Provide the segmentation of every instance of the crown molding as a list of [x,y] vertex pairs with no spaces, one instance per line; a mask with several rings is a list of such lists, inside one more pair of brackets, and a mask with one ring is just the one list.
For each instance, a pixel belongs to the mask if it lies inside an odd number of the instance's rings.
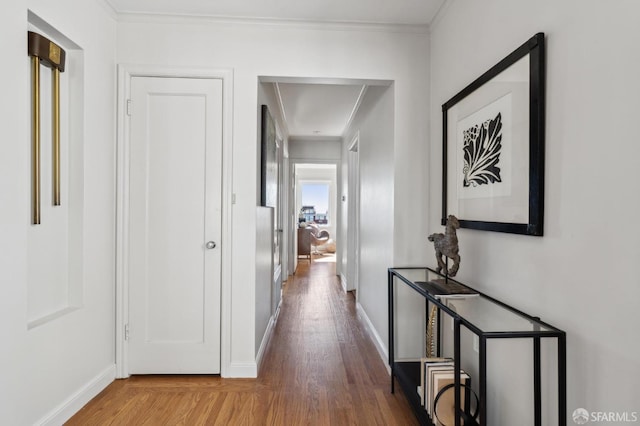
[[118,21],[118,13],[111,3],[107,0],[96,0],[96,1],[107,13],[113,20]]
[[[429,34],[429,24],[397,24],[366,22],[336,21],[322,21],[285,19],[240,17],[208,15],[174,14],[132,12],[118,12],[118,22],[127,23],[149,23],[182,24],[226,25],[235,26],[241,25],[254,26],[276,27],[288,29],[301,29],[314,30],[337,31],[380,32],[394,33]],[[102,1],[108,4],[107,0]]]
[[342,137],[344,138],[346,137],[346,133],[350,128],[357,113],[362,103],[365,94],[368,88],[366,84],[362,86],[360,92],[351,112],[343,131]]
[[453,2],[455,0],[445,0],[436,13],[431,21],[429,25],[429,33],[435,27],[446,14],[449,8]]
[[272,83],[276,97],[277,102],[281,113],[283,130],[287,138],[288,138],[290,134],[285,110],[278,82],[274,82]]

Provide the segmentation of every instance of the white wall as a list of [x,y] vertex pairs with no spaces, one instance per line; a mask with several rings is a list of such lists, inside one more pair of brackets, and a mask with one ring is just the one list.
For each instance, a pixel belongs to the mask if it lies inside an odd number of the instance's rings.
[[[286,256],[288,246],[287,242],[289,230],[283,225],[287,215],[286,208],[282,207],[276,213],[281,216],[281,228],[285,228],[281,236],[281,265],[272,265],[270,279],[271,285],[267,287],[267,293],[264,292],[263,283],[267,279],[264,275],[267,271],[265,267],[264,259],[269,257],[273,258],[274,253],[273,242],[273,233],[269,232],[271,239],[271,244],[264,244],[263,226],[257,221],[256,226],[256,328],[255,335],[256,343],[255,350],[257,354],[261,344],[266,336],[267,327],[281,300],[281,294],[282,282],[286,280],[288,276],[287,270],[288,266]],[[286,128],[283,124],[281,112],[272,83],[262,83],[258,84],[258,98],[257,109],[258,121],[257,128],[261,129],[262,113],[262,105],[266,105],[275,123],[277,136],[282,139],[279,151],[279,156],[286,150],[287,140]],[[262,139],[261,130],[259,130],[257,136],[257,178],[257,204],[260,205],[261,195],[261,143]],[[283,182],[280,197],[285,197],[286,202],[287,190],[287,185]],[[286,171],[281,170],[284,166],[283,161],[281,160],[279,167],[281,176],[286,176]],[[266,214],[260,212],[265,208],[258,207],[258,219]],[[270,314],[265,316],[261,311]]]
[[[233,209],[233,256],[231,294],[231,364],[242,367],[255,364],[253,320],[253,303],[247,304],[255,295],[255,269],[245,267],[255,261],[255,218],[257,146],[256,105],[258,76],[280,76],[379,79],[395,81],[394,107],[397,119],[393,134],[396,150],[395,161],[405,168],[419,167],[425,160],[420,151],[412,148],[416,141],[425,139],[427,127],[428,61],[424,52],[428,50],[428,35],[376,28],[340,26],[302,26],[294,24],[277,25],[269,24],[218,23],[205,20],[150,18],[147,23],[134,22],[142,18],[124,17],[118,28],[117,62],[156,64],[170,66],[229,68],[234,69],[233,189],[237,199]],[[412,194],[408,190],[401,196],[396,192],[395,209],[414,209]],[[412,231],[397,237],[418,247],[417,235],[426,233]],[[386,329],[386,311],[370,312],[382,329]],[[376,279],[386,280],[384,275]]]
[[[258,129],[261,129],[261,105],[267,105],[272,116],[276,124],[276,131],[278,135],[282,140],[281,153],[282,158],[279,171],[282,182],[281,205],[281,227],[283,231],[281,235],[282,253],[281,282],[288,279],[289,272],[292,268],[293,260],[289,256],[291,249],[291,242],[293,238],[293,231],[289,225],[291,221],[290,212],[290,193],[292,184],[288,178],[290,173],[289,164],[289,138],[288,129],[283,120],[282,113],[275,88],[275,83],[260,82],[258,89]],[[259,171],[261,166],[261,135],[258,131],[258,159],[257,166]],[[257,199],[259,205],[260,199],[260,188],[258,187]],[[260,182],[260,173],[257,174],[258,182]]]
[[[590,411],[639,412],[640,391],[635,380],[640,374],[640,345],[636,328],[640,321],[640,288],[636,265],[640,255],[640,228],[636,225],[640,207],[635,172],[640,151],[636,125],[640,107],[637,99],[640,92],[640,58],[638,52],[640,3],[632,0],[605,2],[591,0],[539,1],[534,4],[520,0],[452,0],[431,31],[431,104],[430,209],[429,222],[431,230],[439,227],[441,203],[441,105],[472,81],[537,32],[546,32],[547,40],[545,235],[541,238],[467,230],[459,230],[462,261],[459,276],[461,280],[565,330],[568,341],[568,420],[575,408],[582,407]],[[515,424],[495,417],[490,424]],[[555,419],[543,419],[543,424],[555,424]]]
[[[394,235],[394,217],[395,213],[394,196],[395,191],[394,168],[394,124],[397,117],[394,111],[394,87],[373,86],[368,88],[358,111],[345,135],[344,161],[347,161],[347,147],[359,132],[360,192],[360,258],[359,285],[357,294],[358,302],[363,308],[385,345],[388,340],[387,313],[387,268],[393,266],[394,258],[394,239],[399,237]],[[347,192],[348,186],[343,186],[343,191]]]
[[272,317],[272,299],[274,294],[273,279],[273,237],[274,233],[273,226],[273,208],[267,207],[256,207],[256,262],[255,266],[256,272],[256,304],[255,302],[256,318],[255,325],[256,329],[255,338],[255,346],[256,356],[265,336],[268,325]]
[[[115,51],[115,21],[101,2],[64,0],[60,2],[7,0],[2,4],[0,45],[7,65],[0,70],[2,98],[0,113],[3,132],[3,154],[0,158],[0,192],[3,198],[0,213],[0,233],[3,247],[0,261],[2,296],[0,300],[0,363],[5,366],[0,386],[0,416],[3,424],[26,425],[43,422],[61,423],[114,377],[114,219]],[[82,241],[83,255],[82,293],[78,309],[35,327],[27,329],[28,233],[30,226],[30,73],[27,52],[27,8],[81,47],[84,52],[84,85],[82,89],[84,131],[82,135],[84,180]],[[46,79],[50,72],[43,68],[41,78]]]

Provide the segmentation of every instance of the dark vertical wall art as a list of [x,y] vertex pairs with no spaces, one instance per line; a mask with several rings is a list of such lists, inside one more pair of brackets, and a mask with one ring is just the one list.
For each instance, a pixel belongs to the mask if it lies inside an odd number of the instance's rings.
[[277,208],[278,184],[278,174],[277,151],[275,123],[266,105],[262,105],[261,136],[261,187],[261,206]]
[[279,194],[279,171],[278,144],[275,123],[266,105],[262,105],[261,116],[261,206],[274,208],[274,221],[273,225],[274,229],[274,265],[280,264],[280,235],[278,223],[280,223]]

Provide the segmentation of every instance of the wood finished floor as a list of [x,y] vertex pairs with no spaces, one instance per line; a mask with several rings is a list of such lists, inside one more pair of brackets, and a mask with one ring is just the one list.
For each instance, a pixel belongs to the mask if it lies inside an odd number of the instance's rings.
[[307,261],[301,261],[295,276],[290,278],[285,287],[281,312],[257,379],[224,379],[214,376],[135,376],[128,379],[115,381],[72,418],[66,425],[339,425],[418,425],[398,385],[395,394],[390,393],[390,379],[383,362],[357,316],[354,297],[343,292],[335,273],[335,263],[316,261],[310,266]]

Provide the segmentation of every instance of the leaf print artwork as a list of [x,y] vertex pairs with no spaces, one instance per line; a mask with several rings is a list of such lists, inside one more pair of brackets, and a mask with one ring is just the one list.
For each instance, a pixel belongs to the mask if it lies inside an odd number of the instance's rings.
[[497,183],[502,182],[500,174],[501,170],[498,166],[502,147],[502,116],[500,111],[495,118],[487,120],[468,129],[463,131],[463,141],[464,163],[463,172],[464,176],[463,183],[463,187],[476,187],[480,185]]

